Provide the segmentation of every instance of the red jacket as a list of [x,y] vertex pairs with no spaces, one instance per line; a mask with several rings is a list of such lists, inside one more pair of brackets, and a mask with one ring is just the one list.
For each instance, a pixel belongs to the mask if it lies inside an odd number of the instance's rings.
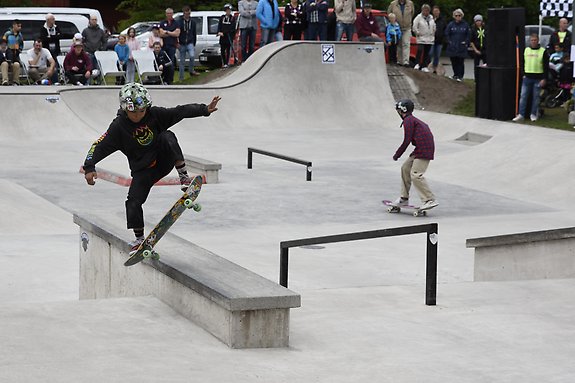
[[64,60],[64,68],[66,72],[70,72],[74,66],[79,67],[78,73],[84,73],[92,70],[92,62],[90,58],[83,49],[80,55],[76,55],[74,50],[72,48],[66,56]]
[[380,31],[378,23],[375,17],[372,16],[371,11],[368,16],[365,16],[365,13],[362,11],[358,16],[355,23],[357,34],[359,38],[369,36],[373,33],[380,35]]

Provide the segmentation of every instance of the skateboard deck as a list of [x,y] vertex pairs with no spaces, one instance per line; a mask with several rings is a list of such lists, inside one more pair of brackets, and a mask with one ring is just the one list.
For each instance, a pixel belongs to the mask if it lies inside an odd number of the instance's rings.
[[176,201],[172,207],[148,235],[137,250],[124,264],[126,266],[131,266],[136,264],[147,258],[159,259],[159,255],[154,250],[155,245],[178,219],[186,209],[193,209],[197,212],[201,210],[201,206],[194,202],[200,193],[202,185],[202,176],[196,176],[189,187],[180,198]]
[[411,205],[399,206],[395,205],[392,201],[388,200],[383,200],[382,203],[387,206],[388,206],[387,211],[389,213],[399,213],[403,210],[412,213],[412,215],[416,217],[423,216],[427,216],[427,211],[432,209],[434,207],[427,209],[421,209],[418,207]]

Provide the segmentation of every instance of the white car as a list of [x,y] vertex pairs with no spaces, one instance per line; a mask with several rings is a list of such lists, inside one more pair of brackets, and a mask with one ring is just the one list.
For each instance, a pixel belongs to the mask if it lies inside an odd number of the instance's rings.
[[[219,38],[217,35],[217,31],[220,17],[226,12],[223,11],[196,11],[191,14],[192,19],[196,22],[196,27],[197,39],[195,49],[195,62],[199,64],[199,55],[204,48],[212,46],[219,46]],[[148,31],[136,36],[136,39],[140,41],[141,49],[147,49],[148,39],[152,32]],[[183,13],[179,12],[174,15],[174,19],[180,22],[183,17]],[[176,59],[179,63],[179,52],[176,52]]]
[[[543,48],[548,46],[551,35],[556,31],[553,27],[546,25],[542,25],[541,28],[540,44]],[[539,34],[539,25],[525,25],[525,45],[526,47],[530,45],[530,35],[534,33]]]

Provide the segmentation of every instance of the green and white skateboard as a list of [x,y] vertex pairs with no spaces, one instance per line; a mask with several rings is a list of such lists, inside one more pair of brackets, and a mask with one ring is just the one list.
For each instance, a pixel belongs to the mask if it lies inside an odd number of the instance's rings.
[[186,209],[192,209],[197,212],[201,211],[201,206],[195,202],[201,190],[203,181],[201,176],[196,176],[188,188],[161,220],[148,235],[144,241],[137,250],[124,264],[126,266],[131,266],[136,264],[147,258],[155,259],[159,259],[159,254],[154,251],[154,248],[157,243],[167,232],[182,214]]

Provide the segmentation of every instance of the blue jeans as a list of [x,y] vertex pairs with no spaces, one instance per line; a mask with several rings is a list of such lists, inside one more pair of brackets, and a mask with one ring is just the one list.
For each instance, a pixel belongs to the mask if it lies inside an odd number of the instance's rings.
[[241,45],[242,55],[242,61],[246,61],[253,52],[254,52],[255,48],[256,28],[245,28],[240,30]]
[[194,67],[195,53],[195,49],[194,44],[190,43],[188,44],[180,44],[179,49],[179,79],[181,82],[184,78],[186,53],[188,53],[190,58],[189,65],[189,72],[191,76],[195,68]]
[[337,22],[336,27],[336,41],[340,41],[342,37],[344,32],[345,32],[347,40],[347,41],[351,41],[353,40],[354,28],[354,24],[348,24],[340,22]]
[[538,115],[538,112],[541,86],[540,85],[541,79],[531,79],[523,76],[522,84],[520,100],[519,110],[519,114],[524,117],[526,117],[527,100],[531,96],[531,115]]
[[260,48],[274,41],[275,29],[269,29],[261,28]]
[[442,43],[435,43],[431,48],[430,55],[432,59],[432,63],[433,67],[437,67],[438,65],[441,54],[442,48]]

